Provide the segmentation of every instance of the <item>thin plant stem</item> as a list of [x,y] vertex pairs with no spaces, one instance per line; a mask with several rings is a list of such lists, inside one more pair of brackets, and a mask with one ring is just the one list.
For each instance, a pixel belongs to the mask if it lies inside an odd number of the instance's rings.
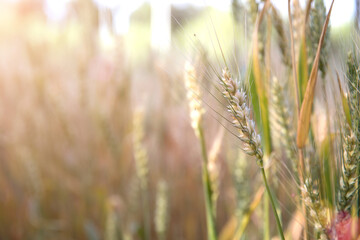
[[283,240],[285,240],[285,239],[282,228],[281,224],[280,219],[277,213],[275,204],[271,193],[270,188],[268,184],[264,168],[262,165],[261,170],[262,174],[266,190],[268,194],[271,204],[275,217],[278,230],[279,234],[280,234],[280,238]]
[[[264,195],[263,200],[264,218],[264,234],[263,239],[265,240],[269,240],[270,238],[270,216],[269,203],[269,199],[268,195]],[[274,210],[275,215],[277,215],[276,212],[276,210]]]
[[[267,27],[266,46],[265,67],[266,79],[266,83],[265,83],[267,87],[269,86],[270,78],[270,66],[271,58],[270,54],[271,42],[271,19],[268,15],[267,20]],[[264,195],[263,202],[264,206],[264,226],[265,224],[264,233],[264,239],[266,240],[270,239],[270,214],[269,203],[269,199],[267,195]],[[272,138],[267,138],[267,141],[265,141],[265,154],[269,156],[271,153],[271,146],[270,139]]]
[[213,194],[211,186],[210,178],[208,170],[208,159],[205,140],[203,130],[200,124],[198,127],[199,138],[201,146],[202,156],[203,160],[202,167],[202,177],[204,192],[205,201],[206,213],[207,228],[208,236],[208,240],[217,240],[216,228],[215,223],[215,217],[214,215],[215,209],[212,203],[212,194]]

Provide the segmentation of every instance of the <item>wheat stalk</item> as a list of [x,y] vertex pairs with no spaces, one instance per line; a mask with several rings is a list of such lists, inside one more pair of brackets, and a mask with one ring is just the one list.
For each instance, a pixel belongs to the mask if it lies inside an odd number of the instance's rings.
[[212,183],[211,178],[209,171],[209,163],[205,140],[205,139],[201,123],[203,113],[205,112],[201,104],[201,95],[197,77],[195,69],[188,61],[185,66],[185,77],[184,75],[186,89],[190,112],[191,124],[200,142],[203,162],[202,165],[202,177],[205,199],[206,214],[208,235],[208,240],[216,240],[217,236],[215,222],[215,210],[213,196],[214,195],[213,188],[214,183]]
[[221,84],[224,88],[223,95],[228,102],[228,111],[232,114],[233,118],[233,126],[237,129],[239,134],[238,137],[244,145],[243,149],[247,154],[251,156],[255,156],[257,163],[261,169],[262,174],[265,186],[267,190],[275,216],[278,229],[281,239],[285,239],[279,217],[277,213],[275,205],[267,180],[264,169],[263,162],[263,153],[261,147],[261,139],[259,134],[257,134],[254,121],[250,118],[250,109],[247,104],[247,97],[246,93],[243,89],[239,89],[239,83],[234,80],[233,79],[228,69],[226,68],[222,72]]

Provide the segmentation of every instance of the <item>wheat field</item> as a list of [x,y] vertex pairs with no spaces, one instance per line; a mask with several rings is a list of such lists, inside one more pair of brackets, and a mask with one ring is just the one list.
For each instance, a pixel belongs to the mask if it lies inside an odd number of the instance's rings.
[[[188,240],[279,239],[334,239],[343,240],[360,239],[360,97],[359,0],[352,21],[340,26],[333,26],[331,13],[343,3],[339,0],[330,1],[325,5],[324,0],[285,0],[287,12],[280,10],[275,0],[233,0],[223,8],[196,4],[178,5],[165,0],[140,3],[129,16],[125,14],[126,1],[118,1],[120,7],[108,8],[93,0],[67,0],[63,17],[56,19],[48,11],[48,1],[36,0],[0,1],[0,239],[119,240],[184,239]],[[165,13],[166,22],[157,21],[155,16]],[[128,24],[125,32],[118,31],[121,24]]]

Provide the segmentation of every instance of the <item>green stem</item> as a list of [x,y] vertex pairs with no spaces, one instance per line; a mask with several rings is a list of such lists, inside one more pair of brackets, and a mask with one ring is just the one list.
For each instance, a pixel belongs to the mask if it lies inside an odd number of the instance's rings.
[[275,204],[269,187],[263,166],[261,166],[261,170],[265,186],[271,203],[272,207],[276,220],[277,226],[280,236],[282,240],[285,240],[281,224],[280,220],[277,213]]
[[270,220],[269,201],[269,197],[266,195],[264,195],[263,200],[264,219],[264,232],[263,239],[266,240],[270,240]]
[[202,128],[201,129],[201,126],[198,127],[199,139],[201,144],[202,156],[203,160],[202,169],[202,179],[203,183],[205,200],[206,214],[207,227],[208,237],[209,240],[216,240],[217,238],[215,222],[215,217],[214,215],[215,209],[212,203],[212,194],[213,194],[211,186],[210,178],[207,165],[208,165],[208,158],[206,148],[205,140]]

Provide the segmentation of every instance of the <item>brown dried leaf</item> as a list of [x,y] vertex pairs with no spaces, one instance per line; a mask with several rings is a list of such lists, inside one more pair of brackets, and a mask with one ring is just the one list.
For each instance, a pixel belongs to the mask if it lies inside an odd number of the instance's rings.
[[318,68],[321,50],[327,28],[329,21],[334,1],[333,0],[331,5],[325,22],[322,31],[317,50],[313,65],[309,79],[306,89],[304,100],[301,106],[300,115],[298,120],[297,137],[297,144],[298,148],[304,147],[308,135],[310,124],[310,118],[311,114],[315,88],[317,79]]

